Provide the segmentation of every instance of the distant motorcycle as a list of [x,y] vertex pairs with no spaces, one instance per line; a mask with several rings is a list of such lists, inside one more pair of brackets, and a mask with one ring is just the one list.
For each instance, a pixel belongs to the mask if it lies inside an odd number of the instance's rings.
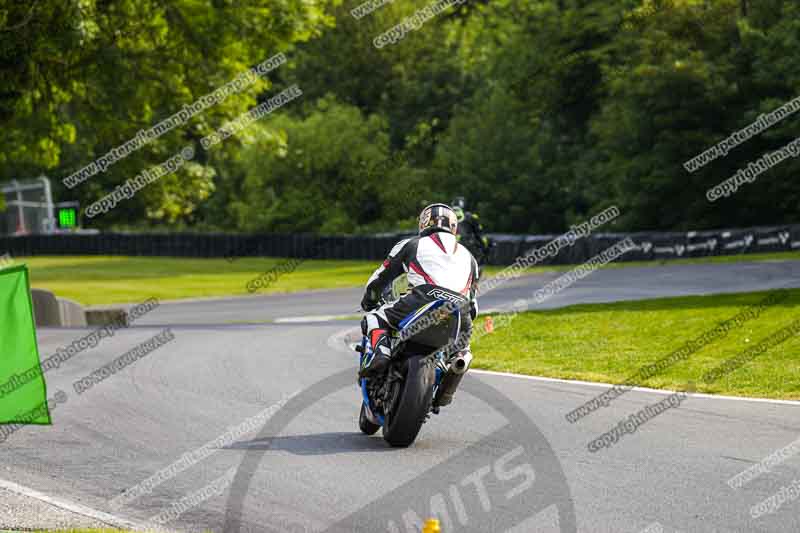
[[[422,309],[406,317],[400,324],[400,330],[394,333],[392,340],[392,361],[385,374],[359,379],[362,401],[358,427],[365,435],[373,435],[382,427],[384,440],[394,447],[408,447],[414,442],[422,426],[432,413],[438,414],[441,407],[449,404],[456,387],[469,367],[472,357],[468,350],[462,350],[449,356],[444,350],[459,338],[461,320],[459,308],[449,313],[444,308],[446,300],[435,300]],[[440,314],[436,324],[405,340],[404,331],[411,331],[413,325],[433,313]],[[359,354],[362,369],[373,356],[368,338],[364,336],[360,344],[353,346]],[[381,299],[380,306],[389,301],[390,288]]]

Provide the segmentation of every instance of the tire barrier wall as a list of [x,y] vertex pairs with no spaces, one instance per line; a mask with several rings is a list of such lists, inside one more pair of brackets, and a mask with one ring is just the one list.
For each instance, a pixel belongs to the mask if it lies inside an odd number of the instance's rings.
[[[152,234],[105,233],[92,235],[37,235],[0,237],[0,253],[8,252],[14,257],[56,255],[160,256],[167,257],[224,258],[233,261],[241,257],[279,257],[366,260],[381,261],[396,242],[410,234],[387,234],[358,236],[321,236],[309,234],[261,234],[255,235],[223,234],[163,233]],[[572,246],[564,247],[555,258],[550,258],[542,264],[580,264],[627,237],[631,237],[637,248],[619,258],[624,261],[645,261],[800,250],[800,225],[782,226],[687,232],[597,233],[579,240]],[[489,264],[507,265],[533,248],[547,244],[558,235],[519,235],[489,234],[496,245],[491,251]]]

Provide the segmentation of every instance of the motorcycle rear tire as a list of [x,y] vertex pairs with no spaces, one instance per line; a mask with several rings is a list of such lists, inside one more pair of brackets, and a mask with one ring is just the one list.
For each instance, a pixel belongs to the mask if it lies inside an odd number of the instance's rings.
[[433,387],[435,379],[435,369],[433,361],[430,357],[410,357],[407,362],[407,370],[404,382],[400,385],[401,389],[399,397],[396,401],[383,426],[383,436],[386,442],[395,447],[408,447],[414,442],[432,406]]

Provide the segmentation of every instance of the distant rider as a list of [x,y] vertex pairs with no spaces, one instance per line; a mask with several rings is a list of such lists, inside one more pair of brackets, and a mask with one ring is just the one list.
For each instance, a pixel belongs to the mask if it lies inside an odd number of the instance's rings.
[[[399,329],[400,321],[429,303],[439,299],[457,302],[462,306],[461,319],[461,339],[469,339],[473,319],[477,314],[477,293],[479,270],[477,262],[469,250],[457,242],[456,236],[458,225],[454,210],[445,204],[438,203],[425,207],[419,217],[419,235],[399,242],[391,250],[386,260],[377,268],[368,281],[361,306],[367,313],[362,321],[362,332],[368,337],[374,356],[360,372],[362,376],[381,373],[389,366],[391,356],[390,331]],[[396,278],[406,272],[410,291],[396,302],[376,307],[382,293]],[[464,348],[467,342],[460,342],[458,348]]]
[[457,237],[460,243],[462,244],[476,257],[479,264],[485,264],[488,260],[491,247],[490,241],[484,234],[484,229],[477,214],[465,210],[465,202],[463,197],[458,197],[453,202],[453,208],[458,220],[458,228]]

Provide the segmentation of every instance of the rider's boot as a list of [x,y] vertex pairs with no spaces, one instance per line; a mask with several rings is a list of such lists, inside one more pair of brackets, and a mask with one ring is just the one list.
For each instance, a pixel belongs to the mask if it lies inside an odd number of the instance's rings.
[[366,315],[361,323],[362,331],[367,337],[369,341],[372,355],[371,358],[365,361],[359,373],[359,377],[379,375],[386,371],[391,361],[391,344],[389,334],[390,330],[388,324],[380,317],[373,314]]

